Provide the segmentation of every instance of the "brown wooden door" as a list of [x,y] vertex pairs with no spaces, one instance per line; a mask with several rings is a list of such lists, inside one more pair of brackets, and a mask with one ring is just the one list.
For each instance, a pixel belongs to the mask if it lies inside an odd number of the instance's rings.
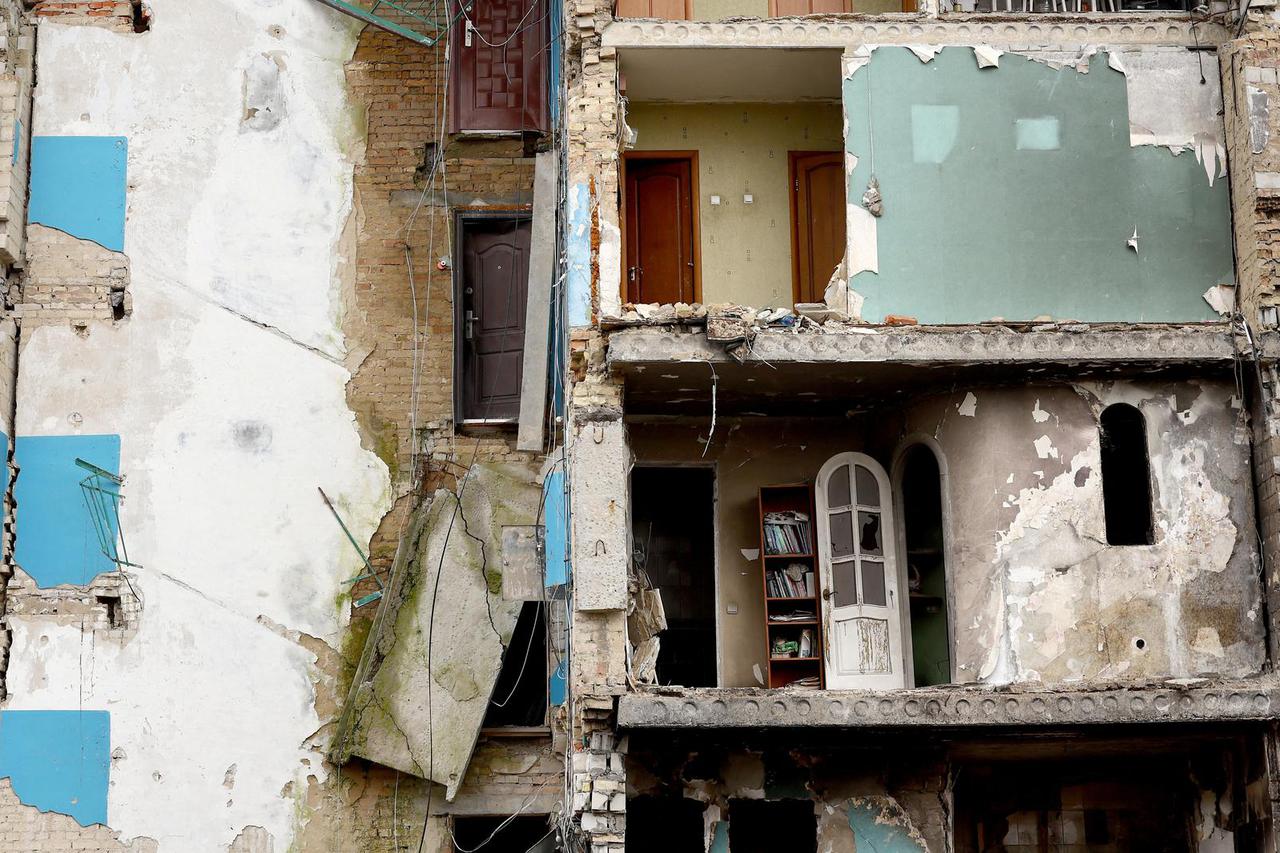
[[526,219],[463,219],[461,226],[461,251],[462,259],[458,321],[459,353],[459,418],[464,421],[514,420],[518,417],[521,386],[530,234],[530,221]]
[[769,7],[771,17],[801,16],[819,14],[840,14],[854,11],[851,0],[770,0]]
[[[471,4],[467,17],[459,15],[451,35],[451,131],[545,131],[549,129],[547,110],[547,23],[546,4],[552,0],[483,0]],[[474,25],[468,34],[468,22]]]
[[627,284],[628,300],[638,303],[696,302],[692,175],[691,159],[629,159],[626,165]]
[[840,152],[790,152],[793,200],[792,211],[794,294],[796,302],[821,302],[832,274],[844,255],[846,238],[846,195],[843,156]]
[[692,0],[617,0],[615,12],[615,16],[619,18],[650,18],[674,20],[688,20],[692,18]]

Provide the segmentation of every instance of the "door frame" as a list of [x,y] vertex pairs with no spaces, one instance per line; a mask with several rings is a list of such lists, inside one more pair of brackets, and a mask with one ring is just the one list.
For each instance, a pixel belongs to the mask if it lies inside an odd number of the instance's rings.
[[621,160],[621,171],[619,185],[619,225],[621,236],[620,281],[620,294],[622,303],[633,302],[626,272],[628,251],[626,212],[628,208],[627,189],[627,164],[631,161],[658,160],[686,160],[690,162],[691,183],[690,188],[691,202],[693,278],[693,302],[703,302],[701,267],[700,206],[699,168],[699,152],[694,150],[625,151]]
[[909,687],[914,687],[913,637],[910,628],[910,609],[906,539],[906,520],[902,482],[905,472],[907,454],[919,446],[932,453],[938,468],[941,512],[942,552],[944,579],[944,600],[947,610],[947,637],[949,656],[949,677],[951,685],[957,683],[957,660],[955,641],[955,588],[954,579],[955,553],[947,460],[938,441],[929,433],[913,432],[903,438],[894,452],[889,476],[893,494],[895,530],[898,551],[903,557],[899,574],[900,589],[908,589],[907,595],[902,596],[903,624],[908,627],[904,631],[904,654]]
[[[843,162],[844,151],[816,150],[796,150],[788,152],[788,187],[790,219],[793,303],[801,303],[801,280],[799,191],[796,164],[798,158],[817,155],[838,155]],[[843,254],[847,255],[848,231],[847,212],[846,215],[845,238],[845,250]],[[847,174],[846,176],[846,195],[847,193]]]
[[[454,422],[455,429],[494,428],[503,428],[513,426],[518,419],[510,419],[464,420],[462,387],[464,336],[459,332],[462,328],[464,304],[462,282],[464,263],[463,249],[466,230],[470,223],[486,221],[528,221],[532,223],[533,211],[531,206],[521,206],[516,208],[487,208],[483,210],[471,210],[455,209],[453,213],[453,261],[451,265],[451,294],[453,321],[451,330],[453,338],[453,374],[451,378]],[[530,255],[534,252],[531,244]]]
[[[631,470],[639,468],[689,468],[710,470],[712,475],[712,543],[713,603],[715,636],[716,689],[724,686],[724,639],[722,635],[721,600],[721,584],[719,574],[720,527],[719,522],[720,488],[720,473],[716,461],[692,461],[687,459],[671,461],[664,461],[666,457],[659,459],[632,460]],[[632,517],[631,472],[629,470],[627,480],[628,510],[628,538],[633,528]]]
[[[832,687],[830,673],[837,645],[832,634],[835,622],[831,615],[836,606],[829,593],[832,581],[830,532],[828,526],[827,482],[833,470],[843,466],[863,465],[873,474],[881,491],[880,508],[884,572],[887,586],[891,571],[897,583],[897,608],[899,621],[897,631],[897,661],[901,684],[882,684],[877,682],[895,680],[893,673],[862,676],[870,683],[863,685],[854,685],[847,689],[890,690],[909,687],[907,666],[906,627],[902,617],[903,579],[896,530],[898,526],[896,503],[889,474],[880,463],[868,454],[858,451],[843,451],[832,455],[823,464],[814,480],[814,505],[817,578],[821,590],[821,621],[823,633],[823,668],[825,689],[845,689]],[[858,537],[856,475],[850,470],[850,495],[852,502],[853,536]],[[862,607],[860,566],[854,566],[859,593],[859,605],[845,605]],[[889,640],[892,654],[894,637],[891,633]],[[886,604],[885,610],[893,609],[892,605]]]

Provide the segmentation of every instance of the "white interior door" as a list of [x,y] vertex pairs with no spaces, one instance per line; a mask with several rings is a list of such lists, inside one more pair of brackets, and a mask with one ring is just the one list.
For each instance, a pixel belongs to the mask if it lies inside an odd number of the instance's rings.
[[819,578],[822,587],[826,688],[891,689],[906,687],[899,585],[891,496],[887,475],[878,463],[864,454],[849,452],[836,455],[821,467],[816,485]]

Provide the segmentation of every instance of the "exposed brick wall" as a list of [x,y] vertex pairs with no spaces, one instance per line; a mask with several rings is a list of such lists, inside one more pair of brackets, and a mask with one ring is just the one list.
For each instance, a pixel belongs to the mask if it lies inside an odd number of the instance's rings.
[[62,24],[86,25],[102,27],[120,32],[134,32],[134,6],[131,0],[36,0],[32,9],[34,15],[43,20],[52,20]]
[[[443,181],[438,175],[434,192],[424,197],[427,146],[436,144],[440,118],[435,107],[444,98],[445,48],[426,49],[399,37],[369,28],[363,33],[347,72],[353,99],[365,106],[368,124],[365,157],[354,173],[358,201],[355,294],[344,324],[350,347],[369,351],[348,386],[348,398],[361,423],[366,436],[403,486],[411,477],[408,466],[412,444],[409,421],[414,335],[409,268],[412,263],[421,328],[418,427],[432,438],[431,459],[466,463],[477,449],[473,439],[453,441],[453,311],[451,271],[438,269],[438,259],[453,256],[451,214],[442,204],[445,184],[453,207],[461,200],[471,209],[484,207],[485,198],[510,208],[512,200],[532,198],[533,159],[523,157],[519,140],[446,143]],[[478,444],[478,460],[487,461],[509,456],[511,440],[499,434]]]
[[52,323],[113,319],[113,300],[119,300],[125,316],[132,312],[132,300],[127,288],[129,283],[129,261],[126,255],[109,250],[91,241],[77,238],[58,230],[33,223],[28,229],[28,271],[16,313],[25,328]]
[[101,825],[82,827],[72,817],[52,812],[42,812],[21,802],[15,794],[8,779],[0,779],[0,853],[114,853],[157,853],[158,847],[155,841],[145,838],[132,839],[129,843],[123,842],[116,833]]

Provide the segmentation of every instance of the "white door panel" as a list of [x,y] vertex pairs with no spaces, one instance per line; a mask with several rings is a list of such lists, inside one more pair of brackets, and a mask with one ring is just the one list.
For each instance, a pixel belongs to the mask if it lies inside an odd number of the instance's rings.
[[892,689],[906,687],[895,536],[885,534],[894,530],[888,479],[880,465],[862,453],[838,453],[821,468],[816,485],[819,575],[822,588],[826,657],[826,688]]

